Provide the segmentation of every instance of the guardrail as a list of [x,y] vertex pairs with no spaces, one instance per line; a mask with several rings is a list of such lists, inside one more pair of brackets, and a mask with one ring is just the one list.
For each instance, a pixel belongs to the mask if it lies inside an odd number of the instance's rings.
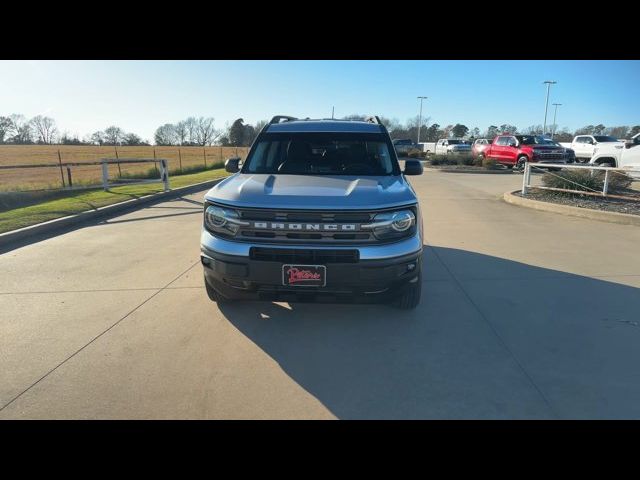
[[[526,195],[530,188],[571,193],[575,193],[585,195],[594,195],[615,198],[627,198],[619,195],[612,195],[608,194],[609,180],[611,172],[622,172],[626,173],[630,172],[640,174],[639,170],[626,168],[604,167],[596,165],[583,164],[579,165],[571,164],[550,164],[546,163],[542,164],[526,162],[523,174],[522,195]],[[588,189],[591,191],[564,189],[541,186],[532,186],[530,182],[532,169],[545,170],[550,168],[567,169],[580,169],[593,171],[605,171],[605,175],[604,179],[602,192],[590,188],[568,179],[563,179],[566,181]],[[552,171],[548,173],[553,175]]]

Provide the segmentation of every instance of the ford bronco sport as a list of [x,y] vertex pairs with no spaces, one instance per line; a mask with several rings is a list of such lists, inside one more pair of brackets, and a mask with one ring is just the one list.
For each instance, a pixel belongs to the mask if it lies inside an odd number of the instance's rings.
[[376,116],[365,121],[315,120],[276,116],[259,133],[242,165],[239,158],[228,159],[225,169],[234,174],[214,186],[205,196],[204,221],[201,236],[201,261],[204,268],[205,286],[211,301],[222,302],[242,299],[296,301],[391,301],[403,309],[415,308],[420,302],[423,239],[421,215],[415,193],[404,176],[422,174],[422,164],[417,160],[407,160],[402,172],[389,133]]

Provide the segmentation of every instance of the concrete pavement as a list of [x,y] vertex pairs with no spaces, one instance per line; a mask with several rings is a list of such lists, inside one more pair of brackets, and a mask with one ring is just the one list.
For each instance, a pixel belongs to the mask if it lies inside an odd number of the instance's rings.
[[521,176],[456,174],[428,171],[421,177],[411,177],[422,204],[427,242],[422,304],[414,312],[402,312],[387,306],[290,304],[259,302],[218,306],[208,300],[203,287],[198,245],[203,192],[162,203],[0,255],[0,418],[640,418],[640,254],[640,229],[520,208],[502,202],[502,193],[519,187]]

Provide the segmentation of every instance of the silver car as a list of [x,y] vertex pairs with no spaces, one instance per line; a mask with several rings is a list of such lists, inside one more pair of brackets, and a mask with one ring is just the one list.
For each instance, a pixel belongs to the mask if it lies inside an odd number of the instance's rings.
[[207,292],[211,299],[218,302],[238,300],[329,301],[389,301],[404,309],[415,308],[420,302],[423,237],[421,216],[416,194],[404,176],[422,174],[422,163],[417,160],[407,160],[402,171],[389,134],[377,117],[370,117],[367,121],[299,120],[292,117],[276,116],[258,135],[243,164],[238,158],[226,160],[226,170],[234,174],[215,186],[206,194],[201,242],[201,256]]

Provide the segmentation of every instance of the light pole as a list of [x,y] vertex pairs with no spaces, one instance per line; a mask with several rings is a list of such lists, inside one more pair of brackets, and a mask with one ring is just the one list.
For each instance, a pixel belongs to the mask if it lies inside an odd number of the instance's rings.
[[558,82],[554,81],[547,80],[542,83],[547,84],[547,91],[545,107],[545,113],[543,131],[543,135],[545,135],[546,131],[546,122],[547,118],[548,102],[549,98],[550,86],[557,83]]
[[563,105],[558,103],[554,103],[551,105],[555,106],[554,115],[553,127],[552,136],[551,138],[553,139],[555,134],[556,126],[556,118],[558,105],[559,106]]
[[417,142],[419,145],[420,141],[420,131],[421,127],[422,109],[422,104],[423,100],[429,98],[425,96],[419,96],[416,98],[420,99],[420,103],[419,118],[418,127]]

